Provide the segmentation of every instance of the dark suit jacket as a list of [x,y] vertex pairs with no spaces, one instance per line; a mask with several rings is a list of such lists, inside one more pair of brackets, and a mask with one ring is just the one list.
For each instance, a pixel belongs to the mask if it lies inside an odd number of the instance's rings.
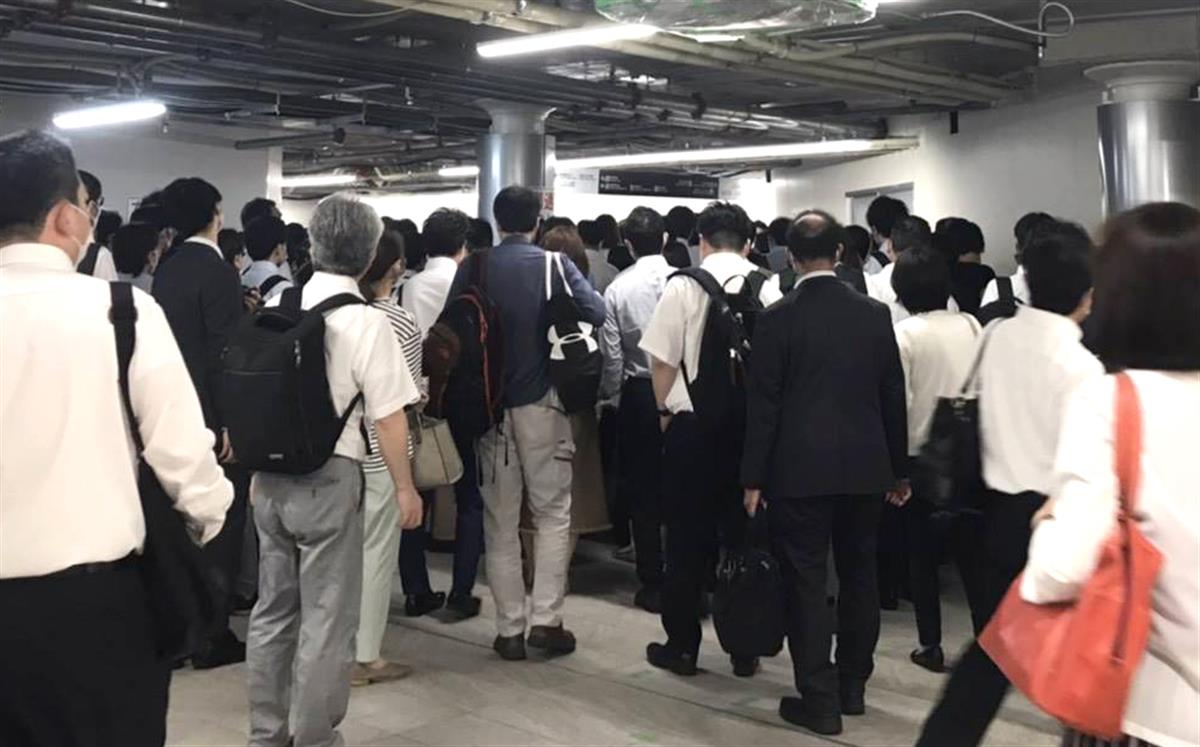
[[219,391],[222,354],[228,337],[243,314],[243,293],[237,271],[209,246],[193,242],[184,242],[165,253],[156,270],[152,293],[162,308],[179,347],[201,403],[206,425],[216,433],[224,422],[219,411]]
[[866,295],[868,294],[864,271],[861,269],[856,269],[840,263],[835,266],[835,272],[839,279],[843,280],[860,293]]
[[907,474],[907,435],[905,381],[888,307],[859,293],[836,277],[817,277],[801,283],[796,290],[761,314],[756,323],[747,391],[748,421],[741,479],[746,487],[762,488],[770,498],[882,494]]

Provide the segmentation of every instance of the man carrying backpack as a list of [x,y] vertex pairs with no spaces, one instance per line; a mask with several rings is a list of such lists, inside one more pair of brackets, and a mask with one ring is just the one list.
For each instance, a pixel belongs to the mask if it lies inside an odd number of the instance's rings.
[[[503,343],[500,350],[485,345],[486,356],[477,379],[492,397],[491,378],[485,373],[496,370],[494,357],[502,354],[502,414],[482,435],[477,453],[485,508],[484,524],[487,577],[496,603],[498,634],[493,647],[504,660],[526,659],[526,599],[518,531],[524,487],[536,528],[535,565],[528,645],[551,654],[573,653],[576,638],[562,626],[562,611],[570,553],[570,494],[574,445],[570,426],[558,393],[548,380],[551,351],[547,289],[567,287],[584,322],[599,330],[605,319],[605,303],[571,261],[561,257],[561,268],[548,277],[547,253],[533,244],[542,199],[528,188],[513,186],[502,190],[494,200],[494,214],[502,240],[494,249],[480,251],[460,268],[450,291],[444,322],[466,293],[478,293],[474,302],[489,308],[490,322],[499,322],[500,331],[487,324],[489,341]],[[453,375],[446,391],[447,408],[467,398],[454,394],[456,383]],[[477,363],[465,338],[459,367]],[[446,413],[454,427],[454,413]]]
[[[835,261],[845,241],[841,225],[824,211],[805,211],[788,231],[788,247],[800,278],[797,289],[759,318],[753,339],[754,356],[747,389],[746,438],[742,467],[746,511],[753,515],[765,499],[770,504],[767,518],[774,551],[784,578],[787,637],[800,698],[784,697],[780,707],[781,718],[820,734],[836,735],[842,731],[842,716],[863,714],[865,684],[872,672],[880,621],[875,542],[885,497],[897,506],[908,500],[906,399],[904,375],[888,307],[855,291],[835,276]],[[833,623],[826,601],[827,560],[831,543],[839,582],[836,666],[829,661]]]
[[224,388],[231,440],[240,460],[256,471],[250,492],[260,541],[260,589],[249,623],[247,659],[251,746],[342,744],[336,730],[348,707],[354,636],[357,628],[361,590],[363,529],[361,464],[368,451],[361,424],[364,415],[374,422],[380,452],[394,481],[402,528],[415,528],[422,519],[422,504],[413,484],[408,456],[406,407],[418,401],[420,395],[386,315],[365,303],[356,284],[372,259],[384,225],[371,207],[349,195],[332,195],[318,204],[310,223],[316,272],[303,289],[291,288],[234,334],[225,357]]
[[[647,648],[647,661],[681,676],[694,675],[701,638],[701,603],[718,533],[728,542],[739,540],[744,529],[738,474],[745,421],[744,384],[739,369],[747,363],[745,344],[757,312],[781,298],[777,284],[743,256],[754,234],[753,224],[740,206],[717,202],[705,209],[698,218],[701,265],[671,277],[639,344],[650,357],[651,378],[661,426],[664,431],[662,517],[666,528],[665,573],[662,596],[662,622],[668,638],[665,644],[651,643]],[[736,657],[733,670],[740,676],[752,676],[758,667],[754,657]]]

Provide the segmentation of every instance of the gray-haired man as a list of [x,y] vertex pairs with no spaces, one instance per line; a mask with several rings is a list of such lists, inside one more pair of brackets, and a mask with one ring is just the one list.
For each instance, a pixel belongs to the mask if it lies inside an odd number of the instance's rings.
[[[259,747],[344,745],[336,728],[346,713],[361,590],[363,528],[361,463],[367,452],[359,427],[364,413],[374,421],[380,450],[393,479],[403,528],[417,527],[422,516],[421,501],[413,485],[407,453],[408,431],[404,408],[420,396],[386,315],[377,309],[358,304],[339,307],[325,315],[327,372],[334,407],[342,412],[360,391],[364,404],[351,415],[329,461],[315,472],[303,476],[257,473],[251,486],[251,497],[260,543],[259,599],[250,618],[247,659],[250,712],[250,746]],[[359,294],[356,281],[372,260],[383,225],[372,208],[350,196],[334,195],[319,203],[309,224],[316,272],[303,289],[302,305],[306,310],[337,294]]]

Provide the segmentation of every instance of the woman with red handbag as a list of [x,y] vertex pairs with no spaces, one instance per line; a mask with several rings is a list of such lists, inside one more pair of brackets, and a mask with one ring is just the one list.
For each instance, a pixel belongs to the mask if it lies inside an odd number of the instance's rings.
[[[1179,203],[1149,204],[1118,216],[1106,226],[1097,259],[1094,316],[1097,351],[1109,368],[1126,372],[1086,383],[1075,394],[1065,414],[1056,464],[1057,481],[1051,499],[1036,516],[1027,569],[997,613],[980,642],[1014,684],[1069,727],[1063,745],[1148,745],[1184,747],[1200,744],[1200,572],[1200,419],[1200,211]],[[1048,651],[1047,638],[1068,629],[1056,650]],[[1054,625],[1036,626],[1039,619],[1059,616]]]

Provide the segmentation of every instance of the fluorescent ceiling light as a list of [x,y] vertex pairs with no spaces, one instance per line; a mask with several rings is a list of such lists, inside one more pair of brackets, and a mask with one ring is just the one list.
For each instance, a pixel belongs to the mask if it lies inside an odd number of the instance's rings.
[[[690,165],[708,163],[779,160],[821,156],[849,155],[909,149],[918,146],[917,138],[902,137],[896,138],[802,142],[752,146],[626,154],[568,159],[558,159],[557,171],[566,171],[595,168]],[[440,169],[439,175],[448,178],[478,175],[478,166],[465,165]]]
[[491,58],[520,55],[579,46],[593,46],[617,41],[647,38],[659,32],[658,27],[642,24],[611,24],[537,34],[531,34],[508,39],[477,44],[477,51],[481,57]]
[[445,178],[469,177],[478,175],[479,171],[479,167],[475,165],[466,165],[462,166],[444,167],[438,170],[438,175]]
[[331,173],[327,174],[317,174],[286,177],[281,179],[280,184],[282,188],[317,187],[347,185],[358,181],[358,177],[354,174],[342,174]]
[[697,42],[704,43],[723,43],[740,41],[744,36],[740,34],[715,32],[709,33],[683,33],[682,35]]
[[143,99],[73,110],[59,113],[53,116],[53,122],[56,127],[63,130],[69,130],[146,120],[161,116],[167,111],[165,105],[159,101]]

